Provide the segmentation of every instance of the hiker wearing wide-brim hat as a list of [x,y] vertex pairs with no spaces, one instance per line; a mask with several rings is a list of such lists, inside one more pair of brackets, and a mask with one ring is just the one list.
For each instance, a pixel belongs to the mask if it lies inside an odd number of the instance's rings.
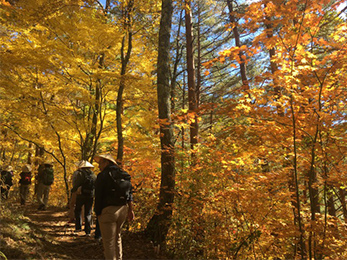
[[[75,164],[78,168],[73,175],[73,187],[71,190],[72,196],[72,200],[75,195],[75,205],[74,209],[75,225],[75,232],[79,232],[82,231],[82,208],[84,205],[84,230],[86,235],[90,237],[91,231],[91,222],[92,216],[91,216],[94,197],[95,186],[96,176],[92,170],[94,167],[90,162],[83,160]],[[70,217],[70,220],[74,219]]]
[[[77,168],[77,170],[73,172],[72,177],[72,186],[70,198],[69,203],[69,209],[68,213],[69,219],[68,223],[72,223],[75,222],[75,210],[77,195],[77,193],[81,193],[81,186],[77,188],[77,190],[76,191],[72,191],[74,186],[76,186],[77,177],[81,174],[81,171],[78,170],[85,168],[89,168],[91,169],[95,167],[89,162],[85,160],[80,160],[82,161],[79,161],[74,164]],[[83,209],[81,214],[83,215]]]
[[[1,189],[1,195],[3,199],[8,199],[9,195],[10,189],[13,184],[12,177],[13,179],[13,174],[12,170],[13,170],[12,166],[9,165],[5,167],[5,170],[2,170],[1,173],[1,179],[0,183]],[[2,182],[2,186],[1,184]]]
[[132,202],[133,198],[132,193],[131,179],[130,175],[119,167],[115,159],[109,154],[104,154],[100,155],[96,155],[94,158],[99,165],[100,172],[97,177],[95,191],[95,201],[94,210],[97,216],[102,237],[105,259],[122,259],[122,251],[121,228],[127,218],[131,222],[134,218],[134,214],[132,206]]
[[117,165],[117,163],[115,159],[114,159],[112,155],[108,154],[102,154],[100,155],[96,155],[94,158],[94,160],[98,163],[100,163],[101,160],[106,160],[116,165]]
[[32,176],[32,172],[31,174],[32,169],[31,165],[27,165],[29,164],[22,166],[22,171],[20,174],[20,178],[19,182],[20,186],[20,197],[21,205],[25,205],[27,198],[29,194]]
[[27,165],[29,164],[22,166],[22,172],[31,172],[32,170],[32,169],[31,165]]
[[38,169],[37,180],[38,184],[37,185],[37,199],[39,203],[38,211],[39,210],[45,210],[47,207],[51,186],[54,182],[54,175],[53,162],[49,160],[45,160],[43,164],[40,165]]
[[90,162],[83,160],[81,161],[80,161],[75,164],[78,168],[78,169],[85,168],[94,168],[93,164],[90,163]]
[[10,172],[14,171],[13,170],[13,167],[9,165],[7,167],[6,165],[5,171]]

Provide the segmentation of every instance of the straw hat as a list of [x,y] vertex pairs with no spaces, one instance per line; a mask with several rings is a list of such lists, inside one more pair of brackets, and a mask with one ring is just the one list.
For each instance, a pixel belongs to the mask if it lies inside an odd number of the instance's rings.
[[96,155],[94,158],[97,163],[101,162],[100,161],[100,159],[105,159],[112,162],[113,163],[117,165],[117,164],[116,160],[111,156],[113,155],[107,154],[104,154],[100,155]]
[[79,169],[82,168],[94,168],[94,166],[90,163],[87,161],[83,160],[78,162],[77,161],[76,165]]
[[30,165],[24,165],[22,168],[22,172],[31,172],[32,169]]
[[9,165],[4,169],[9,172],[13,170],[12,166]]

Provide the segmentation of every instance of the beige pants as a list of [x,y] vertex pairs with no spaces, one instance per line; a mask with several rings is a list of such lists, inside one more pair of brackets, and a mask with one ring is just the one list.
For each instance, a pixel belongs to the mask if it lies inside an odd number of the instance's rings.
[[27,200],[30,189],[30,185],[26,185],[22,184],[20,186],[20,195],[21,205],[25,205],[26,201]]
[[126,205],[124,206],[110,206],[103,209],[101,214],[98,218],[103,243],[105,259],[118,260],[122,260],[122,250],[121,229],[126,219],[128,212],[128,206]]
[[50,190],[51,186],[49,185],[44,185],[43,183],[39,183],[38,185],[37,194],[37,199],[40,205],[42,205],[47,206],[49,195]]

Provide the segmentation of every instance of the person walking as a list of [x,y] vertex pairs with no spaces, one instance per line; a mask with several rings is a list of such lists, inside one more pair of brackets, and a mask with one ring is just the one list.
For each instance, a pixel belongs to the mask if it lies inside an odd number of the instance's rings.
[[[76,189],[78,190],[74,192],[70,191],[71,195],[70,194],[69,206],[68,204],[69,208],[68,215],[69,219],[68,223],[74,223],[75,221],[75,215],[74,210],[75,212],[76,201],[77,193],[80,192],[80,189]],[[76,183],[77,177],[79,174],[78,168],[72,175],[72,187],[76,186]],[[77,168],[79,166],[80,162],[76,163]],[[82,216],[84,215],[83,213]]]
[[47,161],[42,165],[40,165],[37,177],[38,186],[37,189],[37,197],[39,204],[38,210],[46,210],[48,202],[50,189],[54,181],[54,174],[53,165],[51,162]]
[[32,169],[30,165],[25,165],[22,167],[22,171],[20,174],[20,178],[19,182],[20,186],[20,199],[21,205],[25,205],[26,201],[27,200],[30,188],[32,175],[31,172]]
[[12,181],[13,175],[13,170],[12,166],[9,165],[5,168],[6,169],[1,171],[1,184],[0,182],[1,188],[1,195],[3,199],[7,200],[9,196],[9,192],[11,187],[13,184],[13,179]]
[[[91,231],[92,209],[94,197],[96,176],[92,170],[94,167],[90,162],[82,160],[78,164],[78,169],[76,175],[76,179],[73,186],[72,191],[71,189],[72,194],[76,193],[76,200],[74,214],[75,212],[75,232],[79,232],[82,231],[82,208],[84,205],[84,209],[85,225],[84,230],[87,236],[90,236]],[[80,190],[80,192],[76,191]]]
[[109,154],[99,155],[94,157],[95,160],[99,165],[100,172],[97,177],[95,188],[95,204],[94,209],[98,219],[102,237],[105,259],[119,260],[122,259],[122,250],[121,229],[126,219],[130,221],[134,220],[134,214],[132,202],[133,200],[131,180],[130,175],[119,167],[115,159]]

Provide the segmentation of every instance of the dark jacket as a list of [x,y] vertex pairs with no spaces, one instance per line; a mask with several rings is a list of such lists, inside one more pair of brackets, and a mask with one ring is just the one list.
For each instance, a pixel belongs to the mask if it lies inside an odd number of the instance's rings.
[[4,184],[9,187],[11,187],[13,184],[12,178],[13,176],[12,172],[7,171],[3,170],[1,173],[1,179]]
[[[79,187],[82,186],[82,193],[77,195],[77,196],[88,197],[92,197],[94,196],[94,192],[95,186],[96,176],[92,170],[88,168],[82,168],[77,171],[76,179],[74,183],[72,184],[74,185],[71,191],[72,192],[76,192]],[[83,189],[83,185],[86,181],[87,178],[93,181],[93,190],[92,192],[84,193]]]
[[20,176],[19,184],[26,185],[27,185],[31,184],[31,180],[32,176],[31,172],[22,172],[21,171]]
[[[110,206],[114,205],[109,198],[109,192],[113,187],[114,183],[110,175],[109,176],[110,171],[111,173],[114,178],[119,178],[119,176],[130,181],[130,175],[125,171],[119,168],[118,166],[114,165],[108,165],[103,171],[98,174],[95,186],[95,201],[94,210],[97,216],[101,215],[102,209],[108,206]],[[132,201],[133,199],[133,194],[132,187],[131,187],[127,201]]]

